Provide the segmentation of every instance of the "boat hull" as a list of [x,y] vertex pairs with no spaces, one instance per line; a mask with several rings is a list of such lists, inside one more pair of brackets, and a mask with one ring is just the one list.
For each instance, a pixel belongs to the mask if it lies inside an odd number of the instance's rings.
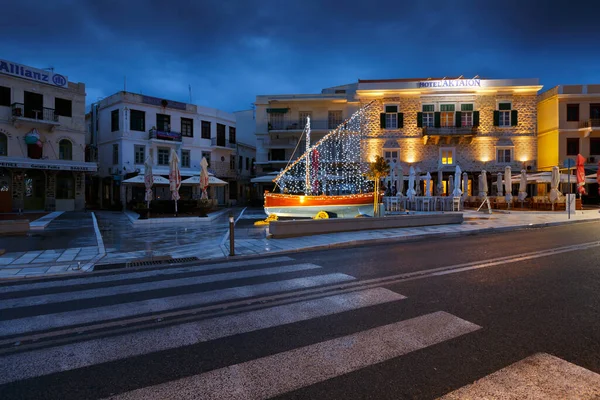
[[275,214],[280,217],[314,217],[318,212],[323,211],[330,213],[334,213],[337,217],[344,218],[353,218],[360,214],[372,216],[374,199],[373,193],[348,195],[326,196],[321,195],[315,196],[291,195],[287,194],[265,193],[265,201],[264,208],[267,215]]

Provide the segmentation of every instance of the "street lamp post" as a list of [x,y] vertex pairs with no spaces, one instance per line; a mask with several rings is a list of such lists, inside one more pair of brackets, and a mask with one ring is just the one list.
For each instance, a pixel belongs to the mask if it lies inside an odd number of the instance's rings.
[[229,228],[230,248],[230,256],[234,256],[235,255],[234,244],[234,217],[233,215],[229,215]]

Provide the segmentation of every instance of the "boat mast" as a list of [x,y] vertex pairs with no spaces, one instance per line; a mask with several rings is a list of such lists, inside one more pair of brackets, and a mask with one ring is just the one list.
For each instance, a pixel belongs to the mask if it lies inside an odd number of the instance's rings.
[[310,153],[311,155],[310,146],[310,131],[311,133],[310,124],[310,116],[307,116],[306,128],[306,164],[305,191],[305,195],[310,195],[311,191],[310,174]]

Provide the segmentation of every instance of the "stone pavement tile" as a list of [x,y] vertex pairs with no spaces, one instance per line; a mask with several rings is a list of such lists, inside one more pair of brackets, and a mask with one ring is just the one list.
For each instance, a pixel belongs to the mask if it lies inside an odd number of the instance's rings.
[[48,255],[59,254],[63,252],[65,250],[61,249],[54,249],[52,250],[46,250],[41,254],[44,255]]
[[28,267],[20,270],[16,275],[21,275],[40,274],[44,274],[50,268],[48,267]]
[[59,257],[56,261],[59,262],[65,262],[74,260],[75,256],[76,255],[64,255],[63,253],[63,255]]
[[11,264],[17,258],[9,257],[5,258],[0,258],[0,266],[5,265]]
[[93,258],[93,255],[78,255],[75,259],[75,261],[80,261],[89,260]]
[[43,257],[41,256],[32,261],[30,264],[33,264],[48,263],[57,261],[58,257],[58,255],[50,257]]
[[47,273],[51,273],[64,272],[68,270],[69,269],[69,265],[64,265],[60,266],[53,266],[49,268],[46,272]]
[[1,269],[0,270],[0,277],[7,276],[11,276],[16,275],[20,270],[21,272],[21,268],[15,269],[7,268],[3,268]]

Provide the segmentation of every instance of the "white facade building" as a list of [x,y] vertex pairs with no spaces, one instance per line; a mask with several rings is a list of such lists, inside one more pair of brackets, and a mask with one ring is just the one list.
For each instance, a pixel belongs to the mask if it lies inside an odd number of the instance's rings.
[[[89,128],[96,137],[98,150],[100,185],[98,192],[99,201],[98,205],[102,207],[118,207],[135,202],[143,201],[144,188],[121,184],[122,180],[144,173],[144,162],[150,153],[153,158],[153,174],[168,177],[169,171],[169,156],[171,149],[175,149],[180,157],[182,179],[200,174],[200,162],[203,156],[209,161],[209,172],[223,180],[235,185],[236,171],[234,166],[237,146],[235,118],[233,114],[210,108],[121,91],[92,105],[92,110],[88,115]],[[209,197],[217,200],[219,204],[229,204],[229,186],[210,188]],[[182,200],[196,198],[196,187],[182,185],[180,191]],[[154,196],[158,200],[170,200],[169,187],[156,186]],[[97,121],[95,129],[93,121]]]
[[67,77],[50,71],[38,69],[0,59],[0,213],[21,210],[57,210],[64,211],[85,209],[86,173],[96,172],[97,165],[85,161],[86,140],[85,117],[85,84],[68,82]]

